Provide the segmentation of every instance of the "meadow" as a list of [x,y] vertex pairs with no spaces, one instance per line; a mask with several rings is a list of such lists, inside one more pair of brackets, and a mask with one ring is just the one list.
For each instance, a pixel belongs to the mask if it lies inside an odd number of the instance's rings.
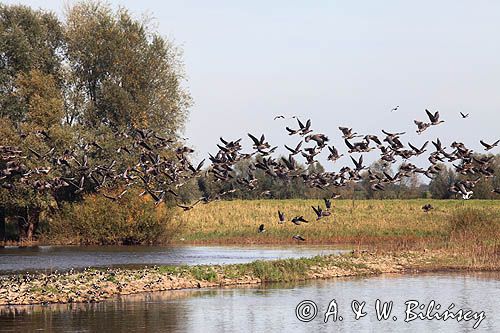
[[[324,205],[321,200],[247,200],[221,201],[208,204],[198,204],[194,209],[176,214],[170,228],[177,230],[172,242],[214,244],[288,244],[299,243],[291,237],[297,233],[306,239],[302,244],[345,244],[353,248],[367,247],[392,250],[411,250],[442,249],[469,255],[472,260],[492,260],[497,261],[500,256],[500,200],[438,200],[419,199],[415,200],[333,200],[332,205],[332,215],[317,221],[311,206]],[[298,226],[290,222],[291,218],[302,214],[309,222]],[[287,222],[278,225],[278,210],[285,212]],[[429,212],[423,212],[422,206],[429,203],[435,208]],[[265,232],[258,233],[259,224],[265,224]]]
[[[296,234],[303,236],[307,243],[367,243],[385,240],[416,241],[423,239],[446,239],[453,230],[454,225],[463,222],[465,228],[475,226],[479,222],[484,222],[483,228],[490,226],[500,226],[500,201],[492,200],[461,201],[455,200],[422,200],[336,200],[332,202],[331,216],[322,218],[318,222],[311,206],[321,205],[324,210],[324,203],[320,200],[247,200],[219,201],[204,205],[200,204],[190,211],[177,213],[174,223],[179,224],[178,236],[188,242],[255,243],[271,244],[296,242],[291,237]],[[297,226],[290,222],[291,218],[302,215],[310,222]],[[278,224],[278,210],[285,212],[287,221],[283,224]],[[420,208],[428,202],[435,208],[427,213]],[[259,224],[264,224],[266,231],[258,234]],[[487,239],[494,235],[486,234]]]

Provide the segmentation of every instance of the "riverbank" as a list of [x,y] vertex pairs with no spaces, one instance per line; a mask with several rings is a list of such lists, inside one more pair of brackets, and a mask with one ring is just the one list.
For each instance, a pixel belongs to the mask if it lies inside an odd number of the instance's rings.
[[71,271],[63,273],[43,274],[21,274],[0,276],[0,305],[42,304],[57,303],[99,302],[114,296],[157,291],[238,285],[256,284],[270,282],[283,282],[340,277],[376,275],[386,273],[397,273],[460,270],[500,270],[498,263],[482,264],[472,263],[466,256],[442,251],[415,251],[393,252],[371,251],[362,250],[343,255],[318,256],[313,258],[290,259],[271,261],[258,261],[247,264],[196,266],[162,266],[140,269],[90,269],[79,272]]

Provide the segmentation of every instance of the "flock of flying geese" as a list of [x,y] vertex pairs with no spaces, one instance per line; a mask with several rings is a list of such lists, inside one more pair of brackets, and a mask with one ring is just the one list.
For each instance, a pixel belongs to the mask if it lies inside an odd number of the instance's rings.
[[[423,174],[431,179],[442,170],[437,163],[460,161],[458,165],[453,164],[457,172],[463,175],[476,176],[474,180],[457,181],[449,190],[453,193],[461,195],[463,199],[469,199],[473,193],[472,189],[479,180],[483,177],[489,178],[494,176],[495,171],[491,166],[494,156],[480,158],[473,156],[473,151],[466,148],[464,144],[459,142],[453,142],[450,146],[456,150],[447,153],[439,138],[433,143],[436,150],[430,154],[428,159],[431,164],[427,169],[419,168],[406,161],[413,156],[419,156],[426,151],[428,140],[419,149],[408,142],[409,149],[405,149],[399,138],[406,132],[392,133],[382,130],[386,137],[382,140],[389,144],[385,147],[376,135],[359,135],[350,128],[339,127],[349,154],[356,153],[363,153],[378,148],[381,152],[381,159],[387,163],[395,163],[395,156],[400,156],[405,162],[400,166],[400,170],[396,175],[392,176],[385,172],[381,175],[375,174],[368,167],[367,171],[372,191],[381,191],[385,190],[385,184],[398,182],[404,177],[409,177],[413,174],[418,173]],[[295,163],[292,157],[300,153],[306,160],[306,164],[311,164],[315,162],[314,158],[326,145],[330,153],[327,159],[334,162],[342,156],[334,146],[327,146],[328,138],[325,134],[307,134],[312,132],[310,119],[304,124],[297,118],[299,129],[293,129],[286,127],[289,135],[297,134],[304,136],[304,140],[299,142],[295,148],[285,147],[290,152],[288,160],[281,158],[289,170],[293,172]],[[360,180],[360,171],[364,169],[362,155],[357,160],[350,156],[355,168],[343,167],[337,175],[328,174],[331,184],[320,177],[320,184],[310,182],[311,186],[322,188],[331,185],[344,187],[346,180]],[[430,122],[414,120],[419,135],[432,126],[438,125],[444,122],[437,111],[433,113],[426,109],[426,113]],[[325,211],[319,206],[312,208],[318,220],[331,215],[331,199],[325,198]],[[500,139],[490,144],[480,139],[480,144],[488,151],[499,145]],[[309,222],[302,216],[296,216],[290,221],[296,225]],[[316,147],[301,149],[302,142],[316,141]],[[264,135],[259,141],[252,134],[248,134],[257,145],[261,146],[264,142]],[[278,210],[279,225],[285,222],[285,213]],[[421,208],[426,213],[435,208],[430,204],[426,204]],[[300,241],[306,240],[299,235],[294,235],[293,239]],[[348,141],[357,137],[363,137],[362,141],[354,142]],[[265,225],[261,224],[258,229],[259,233],[265,231]],[[462,119],[468,118],[469,114],[460,113]],[[390,110],[393,112],[399,110],[399,105]],[[493,189],[493,193],[500,194],[500,189]],[[281,115],[275,117],[274,120],[286,117]],[[310,177],[305,176],[303,181],[307,182]],[[370,146],[371,141],[378,146]],[[334,193],[332,197],[339,196]],[[348,177],[343,176],[348,173]]]
[[[451,143],[449,149],[439,139],[431,142],[435,149],[427,156],[430,164],[427,168],[421,168],[409,162],[410,158],[421,155],[427,151],[429,140],[419,147],[409,143],[406,147],[402,142],[403,132],[390,132],[383,130],[384,138],[371,134],[361,135],[346,127],[339,127],[353,166],[344,166],[337,172],[309,172],[298,163],[297,157],[303,157],[307,166],[317,162],[317,157],[326,148],[328,160],[334,162],[343,156],[335,146],[329,144],[328,135],[313,132],[311,120],[304,122],[295,116],[297,127],[285,127],[287,134],[301,139],[295,147],[284,146],[289,153],[287,157],[274,158],[272,154],[279,148],[270,144],[263,133],[260,137],[247,133],[253,145],[250,152],[242,152],[241,138],[231,141],[221,137],[216,155],[209,154],[210,166],[203,168],[205,159],[196,165],[192,165],[189,156],[195,151],[187,146],[175,146],[176,140],[162,137],[150,129],[137,129],[116,134],[121,146],[111,155],[97,142],[80,143],[70,148],[59,151],[49,132],[39,131],[31,134],[21,133],[21,139],[34,134],[50,148],[47,152],[38,152],[31,148],[26,151],[18,147],[0,146],[0,188],[13,190],[20,184],[30,187],[37,192],[54,195],[60,188],[67,188],[76,195],[83,193],[99,193],[113,201],[119,201],[132,185],[143,188],[141,195],[150,195],[157,205],[166,200],[179,198],[178,189],[193,179],[204,175],[215,182],[236,182],[248,191],[255,190],[258,180],[254,175],[257,169],[286,182],[297,178],[302,180],[307,186],[328,191],[333,187],[340,187],[363,179],[362,171],[366,171],[373,191],[383,191],[387,184],[396,183],[415,174],[421,174],[431,179],[441,171],[440,163],[450,162],[458,173],[465,176],[463,180],[457,180],[449,190],[465,199],[471,198],[475,184],[482,178],[492,178],[495,171],[492,166],[494,156],[478,157],[460,141]],[[388,164],[395,163],[399,157],[403,162],[394,176],[386,172],[378,173],[363,165],[363,154],[376,149],[380,151],[380,159]],[[233,188],[201,197],[192,204],[176,204],[185,211],[193,209],[197,204],[215,201],[237,190]],[[418,134],[442,123],[439,113],[425,110],[430,122],[414,120]],[[312,206],[318,220],[331,215],[331,200],[339,196],[334,193],[324,198],[325,208]],[[235,172],[236,163],[248,159],[248,169],[243,172]],[[488,151],[498,146],[500,139],[490,144],[481,139],[480,144]],[[290,221],[296,225],[309,222],[302,216],[295,216]],[[278,210],[279,225],[286,222],[285,213]],[[120,153],[134,160],[130,165],[123,165],[127,158],[120,158]],[[427,213],[433,206],[427,205],[421,208]],[[262,223],[258,228],[259,232],[265,232],[265,227]],[[299,235],[294,235],[294,239],[301,241],[305,240]],[[271,191],[265,191],[260,194],[266,196],[272,195]],[[121,188],[119,195],[112,195],[117,188]],[[273,119],[286,119],[281,114]],[[495,193],[500,194],[500,189],[493,189]],[[460,113],[463,119],[469,115]],[[102,158],[103,154],[112,158]]]

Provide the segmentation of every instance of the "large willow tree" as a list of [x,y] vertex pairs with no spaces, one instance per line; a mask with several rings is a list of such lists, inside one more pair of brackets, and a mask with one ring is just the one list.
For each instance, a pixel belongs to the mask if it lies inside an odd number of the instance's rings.
[[146,127],[173,135],[183,123],[190,100],[189,96],[181,86],[183,77],[180,64],[179,50],[169,42],[150,29],[146,22],[134,20],[125,9],[120,9],[114,14],[110,8],[97,3],[87,2],[76,5],[69,10],[64,27],[64,33],[71,78],[68,82],[68,100],[73,103],[67,108],[68,114],[66,118],[71,125],[76,121],[95,128],[103,124],[116,128],[135,126]]
[[[41,153],[63,154],[69,148],[76,147],[83,142],[100,142],[103,148],[101,153],[88,156],[96,160],[88,163],[106,163],[113,160],[124,163],[123,158],[117,158],[116,151],[123,142],[116,139],[117,132],[124,133],[135,128],[147,127],[174,139],[183,127],[191,101],[190,96],[183,84],[184,78],[179,49],[152,29],[148,22],[133,18],[126,9],[113,10],[108,6],[98,2],[81,2],[68,9],[63,23],[52,13],[23,6],[0,4],[0,146],[15,146],[27,153],[30,148]],[[12,189],[0,188],[0,233],[5,216],[16,217],[20,222],[20,237],[31,238],[41,213],[58,205],[60,200],[71,201],[81,200],[84,192],[76,196],[70,193],[37,192],[25,185],[20,176]],[[32,167],[26,158],[26,169]],[[5,166],[6,161],[0,160],[0,166]]]

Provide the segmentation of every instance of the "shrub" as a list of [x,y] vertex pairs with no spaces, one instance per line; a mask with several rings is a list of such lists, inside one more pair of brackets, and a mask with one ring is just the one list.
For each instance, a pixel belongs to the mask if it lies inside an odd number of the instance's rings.
[[133,193],[128,193],[117,201],[112,201],[100,195],[87,196],[82,203],[69,203],[64,205],[61,210],[50,219],[47,224],[47,232],[44,236],[48,241],[67,244],[98,244],[102,245],[121,244],[150,244],[166,242],[171,234],[168,227],[174,210],[163,204],[156,207],[152,201]]
[[450,237],[455,237],[481,240],[496,239],[500,239],[500,218],[496,215],[487,210],[470,207],[464,207],[455,210],[450,216],[449,225],[449,231]]

